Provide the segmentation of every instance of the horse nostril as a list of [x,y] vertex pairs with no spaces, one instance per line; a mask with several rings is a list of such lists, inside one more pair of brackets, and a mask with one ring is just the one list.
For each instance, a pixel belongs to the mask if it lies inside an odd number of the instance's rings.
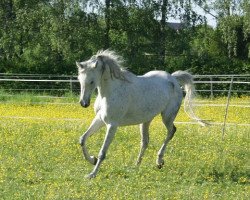
[[89,105],[89,103],[84,103],[86,104],[82,107],[87,108]]
[[81,102],[80,100],[80,105],[85,108],[87,108],[89,105],[89,103],[82,100]]

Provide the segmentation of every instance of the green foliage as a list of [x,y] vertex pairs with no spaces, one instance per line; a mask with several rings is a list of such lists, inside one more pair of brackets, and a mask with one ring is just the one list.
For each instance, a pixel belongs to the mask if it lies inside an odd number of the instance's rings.
[[236,51],[242,53],[234,57],[228,57],[227,44],[221,39],[223,34],[219,29],[215,30],[206,26],[202,26],[197,29],[196,34],[192,41],[190,42],[191,50],[192,63],[191,64],[193,72],[200,74],[240,74],[249,73],[250,68],[247,60],[248,60],[247,56],[242,52],[246,52],[242,49],[246,46],[240,46],[240,42],[236,43],[237,47]]
[[[119,1],[110,0],[106,5],[94,0],[83,1],[57,0],[50,1],[46,0],[33,1],[13,0],[3,0],[0,4],[0,23],[2,27],[0,31],[0,72],[63,74],[71,74],[76,73],[74,61],[86,59],[97,51],[108,45],[112,49],[117,51],[124,56],[128,68],[137,74],[141,74],[153,69],[166,70],[170,72],[181,69],[191,69],[196,73],[225,73],[225,70],[236,73],[249,73],[250,36],[249,13],[249,2],[241,0],[239,6],[233,7],[235,1],[216,1],[216,9],[220,15],[218,20],[219,24],[214,30],[204,25],[204,20],[192,8],[192,4],[204,5],[207,1],[176,1],[172,0],[166,1]],[[185,24],[185,28],[177,31],[163,24],[164,18],[175,17],[182,19]],[[234,13],[227,15],[227,10],[232,6]]]

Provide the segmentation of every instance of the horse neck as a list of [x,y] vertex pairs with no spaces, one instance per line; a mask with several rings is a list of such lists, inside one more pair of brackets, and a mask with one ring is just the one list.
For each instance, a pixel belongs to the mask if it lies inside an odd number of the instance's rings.
[[113,80],[105,79],[102,78],[100,82],[100,84],[101,85],[97,86],[98,92],[99,95],[103,97],[107,96],[110,92],[111,84],[112,84],[111,81]]
[[[114,91],[122,85],[124,85],[124,82],[130,82],[126,77],[125,79],[124,75],[120,77],[122,78],[113,77],[115,76],[110,74],[109,70],[105,70],[101,75],[100,77],[100,81],[98,87],[97,85],[98,93],[101,97],[109,97],[113,91]],[[129,73],[130,74],[130,78],[134,76],[135,77],[137,76],[133,75],[135,74]]]

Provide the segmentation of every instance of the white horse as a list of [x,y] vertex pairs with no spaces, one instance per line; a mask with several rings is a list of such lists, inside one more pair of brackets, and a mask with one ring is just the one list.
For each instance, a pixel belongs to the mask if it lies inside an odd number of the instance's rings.
[[[148,145],[149,139],[149,127],[150,123],[155,116],[161,112],[162,120],[167,129],[168,134],[158,154],[156,163],[160,169],[164,163],[163,157],[168,143],[174,135],[176,128],[173,123],[175,119],[182,102],[183,94],[180,84],[184,86],[186,93],[184,107],[189,116],[194,119],[204,127],[205,123],[193,114],[191,103],[191,98],[194,90],[193,83],[191,74],[183,71],[179,71],[169,74],[164,71],[151,71],[142,76],[137,76],[121,67],[123,59],[112,51],[107,50],[99,52],[88,60],[83,62],[76,62],[79,74],[78,78],[81,86],[80,105],[87,108],[90,104],[91,95],[97,87],[98,93],[94,107],[96,115],[87,131],[80,137],[80,141],[85,159],[95,166],[93,170],[87,177],[91,178],[95,177],[110,145],[114,136],[118,126],[122,126],[140,124],[141,140],[141,147],[137,162],[138,166],[140,164],[145,151]],[[98,157],[90,156],[85,145],[87,138],[95,133],[106,124],[106,134],[104,142],[100,150]]]

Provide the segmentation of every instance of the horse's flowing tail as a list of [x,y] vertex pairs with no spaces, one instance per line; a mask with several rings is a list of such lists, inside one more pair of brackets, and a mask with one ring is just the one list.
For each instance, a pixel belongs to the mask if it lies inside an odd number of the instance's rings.
[[176,78],[180,85],[184,86],[184,91],[185,89],[186,95],[184,101],[184,110],[189,117],[197,121],[200,125],[205,126],[206,124],[205,122],[196,116],[193,110],[192,100],[193,98],[194,93],[194,89],[193,76],[189,73],[185,71],[177,71],[173,73],[172,76]]

